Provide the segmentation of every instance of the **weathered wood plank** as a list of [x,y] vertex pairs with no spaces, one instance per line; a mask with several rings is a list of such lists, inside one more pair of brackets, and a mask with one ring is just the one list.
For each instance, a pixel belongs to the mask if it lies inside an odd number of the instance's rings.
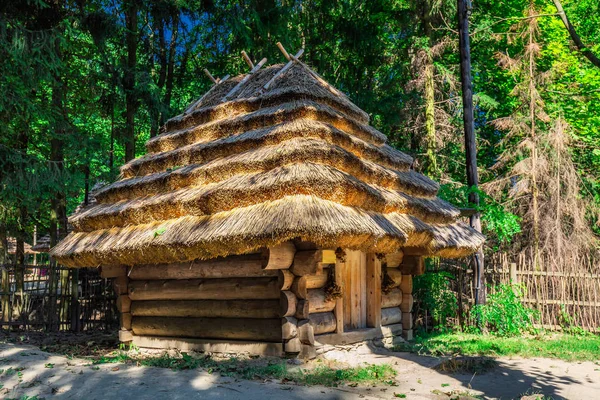
[[325,312],[323,313],[311,314],[309,320],[310,324],[313,328],[315,335],[332,332],[336,331],[336,320],[335,315],[331,312]]
[[393,307],[389,308],[383,308],[381,311],[381,325],[387,325],[396,324],[402,322],[402,314],[401,310],[397,307]]
[[381,282],[382,276],[381,263],[375,253],[368,253],[366,257],[366,292],[367,296],[366,303],[366,321],[367,327],[377,327],[381,325],[382,312],[381,307],[382,294],[381,293]]
[[324,289],[312,289],[308,291],[307,300],[309,304],[309,312],[310,314],[333,311],[336,305],[335,300],[326,300],[326,295]]

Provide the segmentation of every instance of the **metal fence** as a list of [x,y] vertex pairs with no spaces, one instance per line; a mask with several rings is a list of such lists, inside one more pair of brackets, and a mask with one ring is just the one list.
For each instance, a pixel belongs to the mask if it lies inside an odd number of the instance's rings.
[[100,277],[97,269],[69,269],[61,266],[41,265],[2,265],[0,281],[0,324],[2,328],[18,331],[65,331],[118,330],[118,314],[116,306],[116,297],[110,281]]

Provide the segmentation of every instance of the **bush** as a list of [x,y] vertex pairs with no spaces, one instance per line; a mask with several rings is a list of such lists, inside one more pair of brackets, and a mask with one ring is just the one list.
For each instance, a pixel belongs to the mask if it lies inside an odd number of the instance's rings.
[[521,300],[525,291],[524,285],[516,285],[501,284],[494,287],[490,287],[486,305],[478,305],[473,308],[472,314],[478,322],[478,326],[488,329],[490,333],[500,336],[516,336],[526,332],[530,332],[535,331],[533,324],[538,319],[538,312],[523,305]]

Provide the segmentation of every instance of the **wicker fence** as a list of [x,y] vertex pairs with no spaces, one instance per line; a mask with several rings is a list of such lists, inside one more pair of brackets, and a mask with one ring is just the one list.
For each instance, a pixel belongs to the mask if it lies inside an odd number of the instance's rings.
[[[586,330],[595,332],[600,331],[600,271],[593,260],[587,258],[557,265],[556,260],[540,259],[536,264],[530,255],[524,254],[512,257],[503,252],[486,256],[486,280],[489,290],[494,290],[494,285],[517,283],[525,288],[523,303],[539,312],[538,326],[553,330],[560,330],[566,327],[580,327]],[[449,272],[452,277],[450,284],[457,297],[459,313],[455,323],[462,325],[469,321],[469,311],[474,302],[474,289],[472,283],[473,273],[469,259],[461,260],[440,260],[431,270]],[[427,317],[427,310],[421,310],[421,321],[416,322],[431,327],[433,321]]]
[[59,266],[39,265],[2,265],[1,269],[0,292],[0,309],[1,313],[0,324],[3,328],[17,331],[60,331],[111,330],[118,329],[118,315],[116,307],[116,297],[109,281],[100,277],[96,268],[75,270]]

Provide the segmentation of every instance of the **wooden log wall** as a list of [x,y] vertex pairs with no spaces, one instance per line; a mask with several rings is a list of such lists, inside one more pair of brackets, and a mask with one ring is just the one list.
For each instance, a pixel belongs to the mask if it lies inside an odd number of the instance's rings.
[[294,259],[295,249],[292,243],[285,243],[261,253],[217,258],[210,260],[158,265],[137,265],[126,270],[121,266],[121,276],[115,278],[115,283],[119,288],[119,303],[123,305],[122,316],[128,315],[123,328],[128,328],[129,335],[142,336],[233,341],[247,341],[285,343],[287,349],[295,348],[300,351],[296,320],[293,316],[297,308],[297,298],[290,290],[294,277],[288,270]]

